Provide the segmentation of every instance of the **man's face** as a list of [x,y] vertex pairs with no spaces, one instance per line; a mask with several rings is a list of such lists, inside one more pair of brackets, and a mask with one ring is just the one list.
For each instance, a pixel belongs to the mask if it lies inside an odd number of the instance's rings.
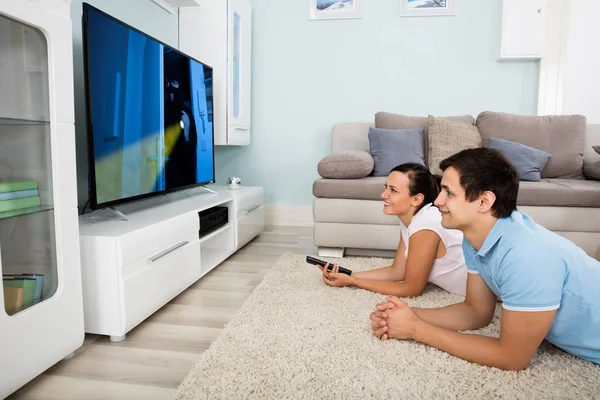
[[475,223],[477,215],[477,207],[478,201],[468,202],[465,198],[465,192],[460,183],[460,175],[454,168],[450,167],[444,171],[441,183],[442,189],[434,203],[439,208],[442,215],[442,226],[447,229],[457,229],[463,231],[471,226]]

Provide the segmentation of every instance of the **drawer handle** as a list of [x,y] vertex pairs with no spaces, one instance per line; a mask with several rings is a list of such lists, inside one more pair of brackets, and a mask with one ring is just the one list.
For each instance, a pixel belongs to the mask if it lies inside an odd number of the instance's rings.
[[172,252],[184,246],[190,242],[188,241],[182,241],[166,249],[152,257],[147,260],[148,264],[154,262]]
[[260,205],[256,205],[256,204],[244,210],[244,214],[247,215],[253,211],[259,208],[261,206]]

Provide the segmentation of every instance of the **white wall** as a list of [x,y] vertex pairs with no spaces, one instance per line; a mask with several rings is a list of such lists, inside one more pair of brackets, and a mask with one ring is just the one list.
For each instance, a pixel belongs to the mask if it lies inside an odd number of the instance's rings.
[[600,46],[597,41],[600,36],[600,24],[597,19],[600,14],[600,0],[548,0],[550,5],[546,33],[546,45],[540,67],[540,101],[538,111],[539,115],[566,114],[581,114],[586,116],[589,123],[600,124],[600,65]]
[[586,116],[589,123],[600,124],[600,42],[600,0],[566,0],[569,5],[566,28],[566,48],[564,54],[564,82],[562,108],[562,114],[581,114]]

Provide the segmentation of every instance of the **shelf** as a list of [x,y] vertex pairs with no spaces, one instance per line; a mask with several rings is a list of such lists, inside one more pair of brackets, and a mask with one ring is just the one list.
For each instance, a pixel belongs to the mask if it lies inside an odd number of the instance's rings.
[[49,125],[49,121],[38,120],[30,119],[15,118],[1,117],[0,115],[0,126],[11,126],[34,125]]
[[233,225],[229,222],[227,224],[212,232],[206,235],[199,238],[199,243],[203,243],[209,240],[215,236],[218,235]]
[[53,207],[49,206],[38,206],[36,207],[26,208],[22,209],[3,212],[0,212],[0,220],[31,214],[47,212],[53,210]]

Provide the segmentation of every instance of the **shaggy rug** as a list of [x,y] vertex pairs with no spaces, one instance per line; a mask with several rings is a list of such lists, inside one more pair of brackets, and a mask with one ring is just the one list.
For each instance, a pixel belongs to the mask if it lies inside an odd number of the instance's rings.
[[[392,340],[382,342],[373,335],[368,315],[384,296],[355,288],[331,288],[323,283],[319,269],[305,262],[305,256],[287,254],[282,256],[226,327],[220,336],[202,356],[177,390],[176,399],[304,398],[309,399],[429,399],[445,398],[506,399],[600,398],[600,366],[576,358],[544,342],[527,369],[520,372],[509,372],[470,363],[416,342]],[[446,305],[462,301],[462,296],[450,294],[430,284],[422,296],[415,299],[404,299],[412,306],[429,307]],[[341,265],[357,271],[391,264],[391,260],[376,258],[344,258]],[[493,322],[477,333],[497,337],[499,333],[499,306]]]

